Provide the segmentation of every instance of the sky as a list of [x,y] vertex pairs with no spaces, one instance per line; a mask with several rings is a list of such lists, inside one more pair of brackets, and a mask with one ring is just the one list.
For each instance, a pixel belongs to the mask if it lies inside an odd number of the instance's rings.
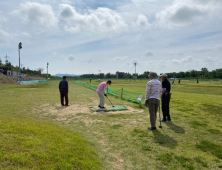
[[48,72],[53,75],[58,73],[67,74],[99,74],[99,70],[103,73],[114,73],[117,71],[124,72],[135,73],[135,69],[134,63],[137,63],[136,68],[136,73],[142,74],[145,71],[154,71],[158,73],[197,70],[206,67],[209,71],[222,68],[222,0],[123,0],[42,0],[34,1],[18,0],[0,0],[0,57],[4,61],[7,52],[8,60],[14,65],[19,65],[18,43],[22,41],[22,48],[20,51],[20,58],[22,66],[31,69],[43,68],[46,74],[47,61],[49,63]]

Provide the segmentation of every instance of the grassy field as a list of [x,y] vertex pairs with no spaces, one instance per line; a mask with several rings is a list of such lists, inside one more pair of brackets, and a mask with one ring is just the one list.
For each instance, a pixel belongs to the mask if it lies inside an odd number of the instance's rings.
[[[78,169],[105,169],[109,170],[116,169],[181,169],[218,169],[222,168],[222,108],[221,104],[222,96],[222,82],[201,82],[197,85],[195,81],[188,81],[182,80],[181,84],[172,85],[172,96],[170,107],[172,123],[163,123],[163,128],[153,132],[146,130],[150,126],[148,108],[139,108],[138,105],[116,97],[110,96],[109,97],[113,104],[126,106],[129,110],[120,112],[102,113],[96,113],[90,107],[98,105],[98,96],[96,92],[88,88],[74,84],[74,81],[69,81],[69,93],[70,107],[60,107],[58,84],[60,81],[53,81],[46,83],[30,85],[0,87],[0,129],[1,137],[6,139],[0,141],[0,169],[31,169],[51,169],[75,169],[76,164],[75,156],[80,155],[79,160],[84,160],[88,161],[88,165],[81,165]],[[134,91],[141,92],[145,92],[147,80],[128,81],[124,80],[113,80],[111,88],[125,88]],[[76,154],[72,155],[75,144],[71,145],[72,141],[77,135],[80,140],[88,142],[77,142],[84,145],[85,151],[88,151],[87,156],[83,157],[86,153]],[[47,152],[43,146],[43,144],[57,146],[57,141],[60,141],[61,151],[58,149],[55,154],[52,149]],[[44,161],[47,154],[50,154],[47,157],[50,162],[50,166],[38,166]],[[34,159],[32,154],[35,150],[39,151],[37,155],[39,160]],[[26,148],[23,154],[20,154],[21,148]],[[61,168],[56,160],[63,165],[68,165]],[[98,81],[92,81],[92,84],[99,85]],[[24,125],[19,125],[19,122],[28,122]],[[46,129],[43,136],[42,134],[41,128]],[[17,143],[16,137],[19,141],[23,141],[23,144]],[[13,132],[14,124],[18,125]],[[26,155],[28,155],[26,160],[22,161]],[[20,133],[21,126],[24,133]],[[55,127],[62,130],[55,131]],[[56,135],[49,135],[54,132]],[[37,141],[41,141],[40,146]],[[32,130],[27,129],[30,126]],[[28,139],[28,148],[26,145]],[[14,121],[18,123],[10,123]],[[73,163],[73,167],[69,166]],[[49,126],[53,128],[44,127]],[[49,138],[46,137],[48,133]]]

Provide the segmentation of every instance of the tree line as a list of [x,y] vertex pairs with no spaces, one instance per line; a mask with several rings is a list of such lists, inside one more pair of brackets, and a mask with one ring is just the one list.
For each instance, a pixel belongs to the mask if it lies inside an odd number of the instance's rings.
[[[27,67],[20,67],[21,71],[21,74],[26,74],[24,75],[28,74],[28,76],[37,76],[46,78],[47,76],[46,74],[42,74],[42,73],[44,69],[42,68],[38,68],[34,70],[30,69],[28,68],[30,67],[25,68]],[[19,72],[19,66],[14,66],[9,62],[8,61],[3,64],[1,58],[0,59],[0,67],[5,68],[11,69],[11,71]],[[49,77],[54,77],[49,74],[48,75],[48,76]]]
[[[222,79],[222,68],[210,71],[208,71],[208,69],[204,67],[200,71],[192,70],[184,72],[174,72],[166,73],[168,76],[168,78],[184,78],[191,79],[195,78],[212,79]],[[102,73],[98,74],[84,74],[80,76],[80,78],[105,79],[110,79],[114,78],[117,79],[134,79],[135,77],[138,79],[148,79],[148,74],[149,76],[150,71],[146,71],[142,74],[133,73],[133,74],[122,72],[117,71],[115,74],[108,73],[106,74]]]

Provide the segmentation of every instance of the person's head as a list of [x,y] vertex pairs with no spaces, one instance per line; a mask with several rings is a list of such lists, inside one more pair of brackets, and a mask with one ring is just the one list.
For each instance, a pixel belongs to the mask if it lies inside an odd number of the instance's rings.
[[157,73],[155,72],[150,72],[148,76],[150,80],[155,79],[159,78],[157,77]]
[[66,76],[63,76],[63,80],[66,80]]
[[108,80],[107,83],[109,85],[111,85],[111,80]]
[[162,81],[166,79],[167,79],[167,74],[165,73],[164,72],[161,76]]

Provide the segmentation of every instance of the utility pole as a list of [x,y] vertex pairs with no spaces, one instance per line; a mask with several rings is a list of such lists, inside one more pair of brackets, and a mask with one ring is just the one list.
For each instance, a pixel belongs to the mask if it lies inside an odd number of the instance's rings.
[[100,78],[100,74],[101,70],[99,70],[99,80]]
[[48,67],[49,63],[47,61],[47,81],[48,79]]
[[136,67],[137,63],[134,63],[135,69],[135,79],[136,77]]
[[20,73],[21,75],[20,71],[21,73],[20,64],[20,49],[22,49],[22,45],[21,41],[18,45],[19,57],[19,83],[21,83],[20,80]]
[[8,61],[9,56],[7,56],[7,52],[5,58],[7,59],[5,61],[7,65]]

